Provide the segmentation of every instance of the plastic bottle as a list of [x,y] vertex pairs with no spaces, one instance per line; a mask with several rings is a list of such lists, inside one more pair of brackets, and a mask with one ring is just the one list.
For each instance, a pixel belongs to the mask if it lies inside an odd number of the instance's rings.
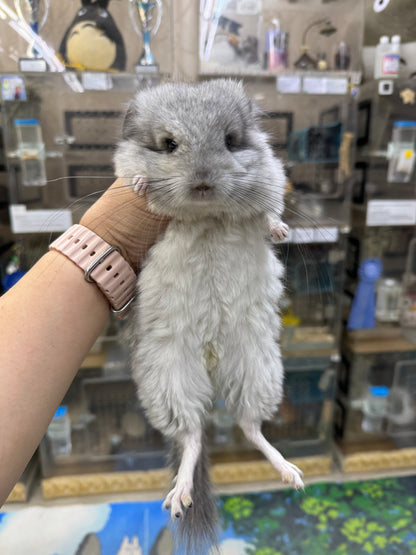
[[380,278],[376,285],[376,304],[375,311],[376,319],[381,322],[398,322],[400,314],[400,301],[402,293],[402,285],[397,279],[384,277],[386,278]]
[[272,22],[273,27],[266,32],[266,59],[267,69],[272,71],[275,70],[287,68],[288,64],[288,34],[281,30],[279,20],[275,18]]
[[385,386],[369,386],[366,398],[364,398],[362,427],[363,431],[370,433],[378,433],[383,431],[383,428],[388,409],[388,404],[389,388]]
[[394,35],[391,40],[391,43],[388,51],[383,55],[382,66],[382,76],[386,78],[396,78],[399,76],[400,62],[400,49],[401,37],[398,35]]
[[214,440],[216,444],[220,444],[231,443],[233,439],[234,421],[225,408],[225,404],[224,400],[219,400],[219,398],[216,402],[212,417],[213,417],[213,423],[215,428],[214,435]]
[[350,50],[347,44],[342,40],[339,45],[338,49],[335,55],[335,68],[338,70],[346,70],[350,67],[351,57]]
[[387,178],[388,183],[397,182],[407,183],[411,181],[411,177],[414,169],[416,158],[416,120],[402,120],[394,122],[393,129],[392,140],[388,147],[389,164]]
[[66,406],[59,406],[47,430],[47,436],[49,439],[53,456],[66,455],[70,454],[72,450],[71,435],[71,423]]
[[376,48],[375,60],[374,69],[374,78],[379,79],[384,77],[383,72],[383,60],[385,55],[389,53],[390,47],[389,41],[389,37],[385,35],[381,36],[378,44]]

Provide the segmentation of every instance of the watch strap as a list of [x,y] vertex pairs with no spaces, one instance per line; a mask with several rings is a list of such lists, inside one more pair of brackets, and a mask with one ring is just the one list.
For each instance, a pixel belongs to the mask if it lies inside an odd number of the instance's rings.
[[52,243],[48,249],[60,252],[73,262],[84,271],[85,279],[90,282],[94,282],[108,299],[112,311],[119,315],[123,315],[134,299],[136,280],[136,274],[121,254],[118,248],[110,245],[94,232],[84,226],[77,224],[72,226]]

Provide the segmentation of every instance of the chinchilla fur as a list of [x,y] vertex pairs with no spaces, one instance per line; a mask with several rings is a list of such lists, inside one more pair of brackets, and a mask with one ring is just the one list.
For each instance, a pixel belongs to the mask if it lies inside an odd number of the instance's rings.
[[288,229],[281,221],[285,181],[282,164],[274,157],[266,134],[258,127],[259,110],[246,95],[241,84],[230,80],[213,80],[195,84],[166,84],[140,91],[128,106],[124,123],[123,136],[115,155],[116,174],[141,195],[145,195],[150,210],[170,218],[167,229],[150,250],[138,278],[136,306],[132,318],[134,345],[132,356],[133,372],[140,400],[152,425],[170,439],[175,447],[174,484],[164,503],[180,526],[188,553],[200,555],[207,551],[216,534],[215,504],[210,489],[203,430],[214,399],[224,399],[227,408],[248,438],[265,455],[286,481],[298,488],[303,487],[300,470],[286,460],[261,434],[261,422],[273,416],[282,398],[283,370],[278,340],[280,327],[278,305],[282,290],[283,267],[266,235],[268,230],[274,238],[283,237]]

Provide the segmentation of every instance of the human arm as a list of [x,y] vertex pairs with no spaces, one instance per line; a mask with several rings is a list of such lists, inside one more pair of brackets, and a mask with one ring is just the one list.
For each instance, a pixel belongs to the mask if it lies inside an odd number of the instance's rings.
[[[86,282],[82,271],[72,262],[60,253],[52,251],[44,255],[30,271],[8,292],[0,298],[0,420],[1,424],[0,441],[0,506],[4,502],[42,438],[56,410],[90,348],[102,330],[108,317],[109,307],[108,302],[96,285]],[[139,197],[117,180],[95,204],[88,210],[81,220],[81,224],[94,231],[110,244],[120,248],[124,256],[136,271],[147,250],[167,223],[146,211],[145,198]]]

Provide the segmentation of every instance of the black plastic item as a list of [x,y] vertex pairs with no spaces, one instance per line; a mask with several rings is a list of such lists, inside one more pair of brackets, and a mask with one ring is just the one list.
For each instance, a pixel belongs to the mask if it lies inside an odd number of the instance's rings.
[[294,162],[333,163],[337,163],[339,159],[339,151],[341,142],[343,126],[341,122],[332,123],[332,124],[317,126],[313,126],[300,130],[292,132],[289,138],[288,147],[289,159]]

